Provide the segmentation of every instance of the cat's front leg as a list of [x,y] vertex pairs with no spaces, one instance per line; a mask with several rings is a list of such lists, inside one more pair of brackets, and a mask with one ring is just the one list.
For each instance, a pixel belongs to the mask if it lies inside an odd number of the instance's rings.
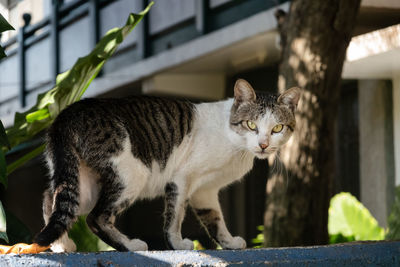
[[246,248],[246,243],[244,239],[239,236],[233,237],[228,230],[225,223],[218,199],[218,190],[203,189],[195,193],[190,199],[190,203],[195,213],[200,220],[203,226],[206,228],[209,235],[212,238],[218,243],[225,249],[242,249]]
[[179,187],[176,183],[170,182],[165,187],[165,201],[164,224],[164,232],[165,240],[167,244],[168,248],[178,250],[193,250],[194,246],[192,241],[186,238],[182,240],[181,229],[181,225],[183,221],[185,215],[186,203],[186,195],[184,191],[183,186]]

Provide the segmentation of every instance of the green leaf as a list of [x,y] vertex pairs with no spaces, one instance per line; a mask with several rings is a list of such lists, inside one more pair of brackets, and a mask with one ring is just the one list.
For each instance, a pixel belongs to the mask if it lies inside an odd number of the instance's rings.
[[17,160],[8,165],[6,169],[6,175],[8,175],[27,162],[39,155],[43,152],[45,148],[45,144],[40,145],[40,146],[29,152]]
[[3,47],[0,46],[0,59],[6,57],[6,55]]
[[0,152],[0,183],[2,183],[6,188],[7,186],[7,176],[6,161],[4,152],[1,149]]
[[342,243],[355,241],[355,237],[353,236],[345,236],[341,234],[332,234],[334,235],[329,235],[329,243],[332,244]]
[[8,237],[6,231],[7,227],[6,226],[6,217],[1,200],[0,203],[0,239],[2,239],[6,241],[7,243],[9,242]]
[[335,235],[340,234],[345,237],[354,237],[355,240],[383,240],[385,234],[384,229],[379,226],[376,220],[364,206],[353,196],[349,193],[341,193],[336,195],[331,199],[329,211],[328,227],[329,235]]
[[101,39],[92,52],[86,56],[79,59],[70,70],[58,75],[55,87],[47,92],[39,95],[37,101],[36,105],[26,112],[16,114],[13,127],[7,130],[11,145],[11,147],[28,140],[41,131],[49,126],[58,114],[66,107],[74,102],[79,100],[90,84],[100,71],[106,60],[110,58],[124,38],[130,33],[137,24],[149,10],[153,3],[152,1],[145,10],[138,14],[130,14],[127,21],[126,25],[120,28],[116,28],[111,30]]
[[11,148],[6,132],[3,124],[1,120],[0,121],[0,145],[1,147],[5,147],[7,149],[11,149]]
[[257,230],[261,232],[255,236],[257,237],[251,239],[252,244],[255,245],[254,248],[258,248],[262,247],[262,246],[264,242],[264,227],[263,225],[259,225],[258,227],[257,225]]
[[[4,17],[0,14],[0,33],[9,30],[14,30],[14,28],[6,21]],[[6,57],[6,55],[3,48],[0,45],[0,59],[4,57]]]
[[205,249],[198,240],[193,240],[193,248],[194,246],[193,250],[205,250]]
[[115,250],[106,244],[95,235],[91,231],[88,227],[86,223],[86,216],[80,216],[68,233],[69,237],[73,240],[77,247],[77,252],[91,252],[104,251]]
[[[5,212],[7,220],[7,233],[9,241],[10,242],[6,242],[10,244],[23,243],[31,243],[32,241],[32,235],[26,225],[19,220],[15,215],[8,210],[5,210]],[[0,244],[6,244],[3,240],[3,242],[0,241]]]
[[0,13],[0,33],[6,31],[11,30],[15,30],[6,20]]
[[29,123],[33,123],[34,121],[43,120],[49,117],[50,115],[49,111],[46,109],[41,109],[39,110],[31,113],[26,116],[26,121]]
[[92,51],[86,56],[78,59],[71,69],[59,75],[54,88],[38,96],[36,105],[24,113],[16,113],[13,127],[7,129],[7,134],[12,147],[28,140],[49,126],[60,112],[67,106],[80,99],[92,81],[98,74],[107,59],[109,59],[123,40],[133,29],[149,10],[153,3],[151,2],[146,9],[138,14],[130,14],[125,26],[111,30],[103,37]]

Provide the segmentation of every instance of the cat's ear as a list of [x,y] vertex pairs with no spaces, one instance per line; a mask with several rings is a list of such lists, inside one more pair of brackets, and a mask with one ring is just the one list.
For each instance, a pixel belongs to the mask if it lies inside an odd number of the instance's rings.
[[278,104],[288,105],[293,111],[297,108],[297,105],[301,95],[301,89],[298,87],[292,87],[281,94],[278,98]]
[[234,94],[235,104],[239,105],[244,102],[254,102],[256,99],[256,95],[254,90],[252,87],[246,80],[242,79],[238,79],[235,84],[234,89]]

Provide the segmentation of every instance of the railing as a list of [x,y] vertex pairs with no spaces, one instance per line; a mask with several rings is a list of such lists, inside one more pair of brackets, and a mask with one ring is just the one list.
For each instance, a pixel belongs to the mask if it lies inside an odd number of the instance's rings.
[[[24,26],[19,29],[17,36],[13,37],[2,44],[9,57],[18,56],[18,79],[11,84],[18,83],[19,93],[11,98],[0,99],[0,106],[18,97],[19,106],[24,108],[27,104],[27,95],[44,85],[50,86],[55,83],[56,76],[62,71],[60,61],[60,34],[63,29],[82,18],[88,17],[90,28],[90,44],[93,48],[100,38],[100,11],[108,5],[119,1],[113,0],[77,0],[66,3],[61,0],[53,0],[49,15],[34,25],[30,25],[31,17],[28,13],[23,15]],[[134,47],[129,47],[135,49],[136,56],[132,59],[131,63],[151,56],[228,25],[261,11],[268,9],[286,1],[278,0],[243,0],[227,1],[198,0],[182,2],[182,6],[190,4],[194,6],[194,13],[166,27],[157,28],[158,21],[157,14],[146,16],[140,25],[141,30]],[[28,85],[27,76],[27,52],[31,47],[48,38],[50,42],[49,56],[50,62],[44,64],[50,64],[50,77],[34,86]],[[153,9],[167,4],[163,1],[157,1]],[[172,10],[159,10],[159,14],[168,13]],[[146,6],[149,0],[141,0],[142,6]]]
[[[18,53],[19,61],[19,70],[20,88],[19,99],[21,107],[25,107],[26,103],[26,52],[29,47],[43,39],[49,37],[51,38],[51,55],[52,82],[54,85],[56,77],[60,72],[60,52],[59,33],[62,28],[79,18],[88,14],[90,17],[92,28],[92,42],[93,46],[97,43],[100,37],[99,22],[99,8],[108,4],[115,0],[79,0],[65,4],[64,5],[62,0],[53,0],[52,5],[51,14],[34,25],[30,25],[31,15],[27,13],[23,14],[24,26],[19,29],[17,36],[10,39],[2,45],[7,52],[8,57]],[[12,48],[17,42],[19,47]],[[35,34],[39,31],[42,31],[38,34]]]

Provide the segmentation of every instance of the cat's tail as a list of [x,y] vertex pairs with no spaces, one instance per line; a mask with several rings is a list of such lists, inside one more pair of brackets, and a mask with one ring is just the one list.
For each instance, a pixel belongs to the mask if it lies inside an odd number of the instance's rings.
[[68,231],[76,219],[79,206],[79,158],[76,152],[71,145],[72,144],[73,134],[66,131],[58,130],[62,127],[57,127],[56,122],[50,128],[48,133],[47,152],[48,164],[54,168],[51,179],[49,192],[53,193],[53,199],[49,198],[52,205],[52,211],[48,212],[47,216],[49,216],[47,224],[35,238],[34,242],[41,246],[48,246],[59,238]]

